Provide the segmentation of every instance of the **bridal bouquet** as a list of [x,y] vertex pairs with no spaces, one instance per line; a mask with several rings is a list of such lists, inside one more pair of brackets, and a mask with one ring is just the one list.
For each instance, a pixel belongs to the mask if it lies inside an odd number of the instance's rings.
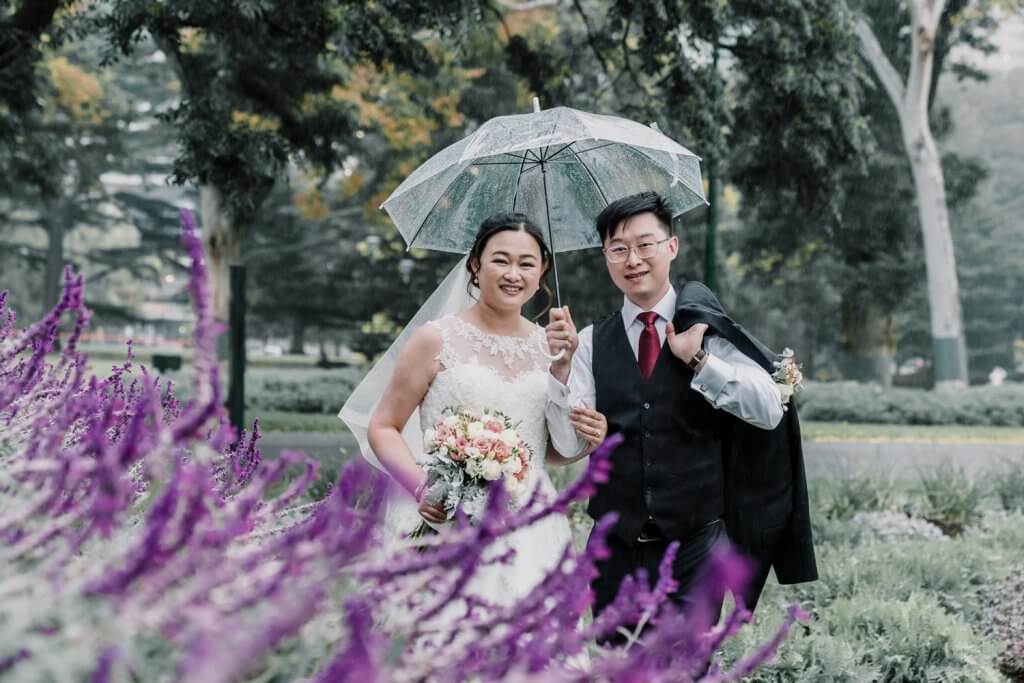
[[780,355],[778,360],[773,363],[776,369],[772,376],[778,386],[781,393],[784,410],[788,410],[788,404],[793,394],[802,389],[802,377],[801,366],[796,362],[793,350],[786,347]]
[[485,409],[479,414],[460,408],[446,408],[442,419],[424,434],[424,455],[419,459],[427,474],[424,486],[426,500],[443,508],[451,520],[457,508],[461,508],[472,521],[483,513],[489,483],[500,478],[511,495],[511,504],[517,502],[524,495],[531,454],[531,450],[519,436],[514,425],[509,418],[499,411]]

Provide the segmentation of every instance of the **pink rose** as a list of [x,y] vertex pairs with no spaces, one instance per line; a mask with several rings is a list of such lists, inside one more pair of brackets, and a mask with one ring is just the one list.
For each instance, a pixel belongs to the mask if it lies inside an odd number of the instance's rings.
[[488,420],[485,424],[485,429],[492,432],[497,433],[501,433],[504,429],[504,425],[500,421],[494,420]]
[[493,444],[492,448],[492,452],[497,459],[501,462],[507,460],[511,453],[511,452],[507,444],[497,439]]

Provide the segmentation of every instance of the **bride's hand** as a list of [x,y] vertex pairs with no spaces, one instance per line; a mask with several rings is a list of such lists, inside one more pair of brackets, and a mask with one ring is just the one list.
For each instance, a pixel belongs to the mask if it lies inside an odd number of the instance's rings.
[[607,436],[608,425],[605,416],[596,410],[586,407],[572,409],[570,413],[570,421],[580,437],[595,447],[603,443]]
[[426,487],[421,484],[414,493],[418,503],[418,511],[421,517],[428,522],[434,524],[440,524],[447,521],[447,516],[442,508],[425,500],[426,492]]

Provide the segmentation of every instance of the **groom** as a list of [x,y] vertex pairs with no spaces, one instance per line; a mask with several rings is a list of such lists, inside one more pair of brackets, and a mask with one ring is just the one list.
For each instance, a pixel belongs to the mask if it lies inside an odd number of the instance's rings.
[[[672,233],[670,208],[657,193],[645,192],[612,202],[596,221],[610,278],[625,296],[621,309],[577,333],[567,309],[555,309],[546,333],[553,349],[566,348],[566,356],[552,364],[547,411],[549,420],[574,421],[579,431],[604,428],[587,408],[594,408],[607,419],[607,433],[620,433],[626,438],[613,454],[611,478],[591,498],[587,513],[596,520],[613,511],[619,516],[607,542],[611,555],[598,564],[599,575],[593,583],[595,615],[613,601],[624,578],[643,568],[653,580],[669,543],[681,542],[672,570],[680,590],[672,597],[684,607],[714,546],[726,538],[725,520],[735,518],[727,507],[765,500],[745,491],[742,500],[730,494],[730,467],[763,471],[752,431],[768,435],[777,430],[784,415],[781,395],[763,363],[742,351],[727,336],[748,346],[705,312],[681,325],[676,309],[694,303],[680,298],[669,283],[669,267],[678,254],[679,241]],[[588,443],[578,436],[576,443],[553,443],[558,452],[586,455]],[[762,559],[755,576],[756,592],[747,598],[755,603],[771,559]],[[702,286],[685,288],[688,292],[711,293]],[[711,607],[715,619],[720,608],[720,595]],[[756,519],[758,510],[748,510],[745,520]],[[553,437],[572,432],[552,429]]]

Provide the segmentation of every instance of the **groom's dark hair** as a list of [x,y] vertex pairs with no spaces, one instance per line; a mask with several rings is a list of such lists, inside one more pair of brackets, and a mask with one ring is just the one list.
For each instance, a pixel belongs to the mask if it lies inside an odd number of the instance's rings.
[[622,222],[642,213],[652,213],[663,226],[668,235],[672,236],[672,213],[665,199],[656,192],[649,191],[628,196],[614,201],[604,208],[597,218],[596,226],[602,243],[614,236],[616,229]]

